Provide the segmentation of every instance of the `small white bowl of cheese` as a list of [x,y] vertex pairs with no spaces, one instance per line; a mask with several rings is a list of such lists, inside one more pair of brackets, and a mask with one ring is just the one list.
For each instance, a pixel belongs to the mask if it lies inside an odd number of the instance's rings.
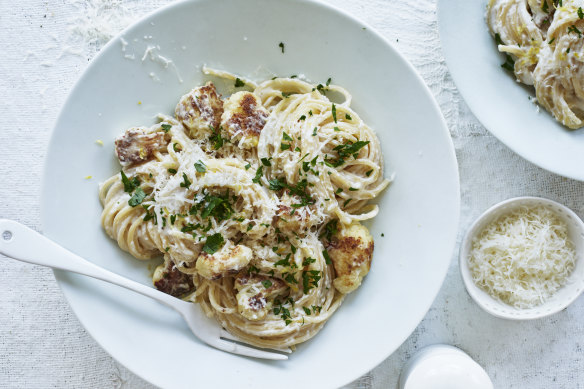
[[462,242],[459,255],[460,271],[468,293],[481,308],[497,317],[514,320],[524,320],[541,318],[561,311],[574,301],[584,290],[584,223],[571,209],[551,200],[534,197],[519,197],[506,200],[493,206],[483,213],[469,228]]

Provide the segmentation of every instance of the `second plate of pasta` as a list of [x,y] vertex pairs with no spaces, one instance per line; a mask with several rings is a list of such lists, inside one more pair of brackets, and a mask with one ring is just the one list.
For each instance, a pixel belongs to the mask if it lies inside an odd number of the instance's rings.
[[[564,0],[561,6],[558,2],[534,0],[507,0],[470,2],[462,0],[440,0],[438,6],[440,35],[447,64],[457,87],[475,115],[491,133],[522,157],[547,170],[573,179],[584,180],[584,172],[580,167],[584,165],[584,130],[577,116],[581,111],[576,96],[579,90],[578,83],[573,84],[571,79],[579,82],[580,72],[573,66],[561,63],[573,59],[577,62],[582,54],[579,33],[578,2]],[[567,71],[573,75],[563,74]]]

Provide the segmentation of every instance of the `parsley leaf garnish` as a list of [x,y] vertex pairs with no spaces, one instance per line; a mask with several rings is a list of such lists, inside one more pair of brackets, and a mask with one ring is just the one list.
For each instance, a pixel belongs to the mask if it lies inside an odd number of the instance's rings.
[[124,191],[128,193],[131,193],[134,189],[140,185],[140,181],[138,177],[134,177],[130,180],[122,170],[121,173],[121,179],[124,186]]
[[271,166],[270,157],[269,159],[264,157],[265,158],[261,158],[261,161],[264,166],[269,166],[267,167]]
[[293,137],[292,139],[286,132],[283,132],[283,139],[289,141],[293,141]]
[[326,249],[322,251],[323,256],[325,259],[325,261],[327,265],[331,264],[331,260],[327,250]]
[[512,57],[508,54],[505,54],[505,59],[506,57],[505,63],[502,64],[501,67],[512,72],[514,71],[514,66],[515,62]]
[[202,173],[206,172],[206,165],[200,160],[198,160],[194,165],[197,172]]
[[209,139],[210,141],[213,145],[213,149],[217,150],[223,146],[225,140],[226,139],[221,136],[220,131],[221,131],[221,127],[218,128],[220,129],[214,129],[212,126],[210,127],[213,132],[213,133]]
[[261,178],[263,175],[263,166],[259,166],[259,168],[257,169],[255,177],[252,180],[252,182],[256,183],[261,185]]
[[211,216],[215,217],[219,221],[225,220],[230,218],[233,212],[233,210],[230,205],[227,198],[224,198],[216,196],[211,196],[208,201],[207,205],[203,209],[201,213],[201,217],[205,219]]
[[180,183],[180,187],[183,187],[188,189],[192,183],[191,182],[188,178],[186,174],[184,172],[183,175],[183,183]]
[[162,123],[161,128],[166,134],[172,127],[172,126],[168,124],[163,124]]
[[272,286],[272,282],[269,280],[262,280],[261,282],[263,286],[267,289]]
[[568,27],[568,32],[575,33],[577,34],[579,38],[582,36],[582,32],[574,25]]
[[203,247],[203,251],[211,255],[218,251],[221,246],[223,245],[224,241],[224,239],[220,233],[217,233],[210,236],[208,236],[204,246]]
[[241,79],[237,78],[236,78],[234,87],[241,87],[245,86],[245,84]]
[[142,203],[142,202],[146,196],[146,195],[142,189],[143,188],[137,187],[134,192],[133,196],[129,199],[128,204],[132,207],[134,207]]
[[335,123],[337,123],[336,107],[334,103],[332,105],[332,115]]

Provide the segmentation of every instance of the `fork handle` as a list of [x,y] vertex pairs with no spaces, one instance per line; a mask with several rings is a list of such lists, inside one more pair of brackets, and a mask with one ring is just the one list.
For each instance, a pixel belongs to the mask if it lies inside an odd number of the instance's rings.
[[136,292],[154,299],[182,313],[188,303],[161,292],[157,290],[114,273],[100,267],[80,257],[57,244],[41,234],[15,221],[0,218],[0,253],[12,258],[33,264],[45,266],[68,271],[88,276],[114,284]]

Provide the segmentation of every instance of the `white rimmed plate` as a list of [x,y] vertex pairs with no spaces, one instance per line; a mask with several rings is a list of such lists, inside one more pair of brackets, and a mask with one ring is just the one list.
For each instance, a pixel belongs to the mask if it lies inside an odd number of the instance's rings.
[[[82,324],[106,351],[141,377],[161,387],[336,387],[348,383],[376,366],[401,345],[425,315],[443,282],[454,248],[459,216],[459,191],[457,167],[452,143],[438,107],[418,74],[381,36],[346,14],[325,5],[308,1],[232,0],[221,1],[204,0],[179,3],[164,8],[128,29],[101,51],[72,90],[54,129],[46,161],[41,204],[43,233],[74,252],[106,268],[149,285],[148,266],[126,254],[101,230],[97,183],[120,171],[113,154],[113,138],[131,125],[149,125],[157,112],[171,113],[179,97],[204,79],[199,68],[203,64],[253,77],[266,74],[266,69],[279,75],[303,74],[321,83],[329,77],[353,93],[355,110],[380,134],[388,174],[396,172],[395,182],[380,200],[381,212],[370,226],[376,244],[373,268],[360,289],[345,300],[344,304],[316,337],[298,348],[287,362],[268,362],[244,358],[211,349],[195,339],[177,314],[143,297],[105,283],[57,271],[56,278]],[[171,65],[157,55],[175,61]],[[94,142],[103,139],[103,148]]]
[[562,126],[544,109],[537,106],[527,98],[536,96],[532,87],[528,87],[516,82],[514,76],[499,66],[506,60],[498,51],[494,39],[490,36],[485,19],[487,1],[451,0],[438,0],[438,15],[440,35],[444,53],[450,72],[458,88],[471,110],[487,129],[502,142],[525,159],[547,170],[569,178],[584,181],[584,129],[570,130]]

